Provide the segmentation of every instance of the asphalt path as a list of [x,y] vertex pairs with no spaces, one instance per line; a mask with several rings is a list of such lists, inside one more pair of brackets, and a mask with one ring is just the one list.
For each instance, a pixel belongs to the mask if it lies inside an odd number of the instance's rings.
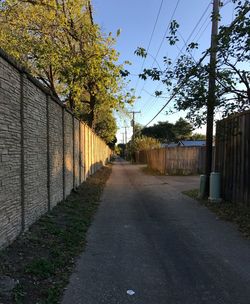
[[250,304],[250,241],[243,238],[234,225],[220,220],[215,215],[192,199],[181,194],[183,190],[195,188],[198,184],[198,177],[149,176],[143,173],[140,166],[130,164],[118,159],[113,166],[113,171],[104,191],[99,209],[92,225],[89,230],[87,240],[88,244],[86,250],[80,257],[63,297],[62,304],[125,304],[129,303],[146,304]]

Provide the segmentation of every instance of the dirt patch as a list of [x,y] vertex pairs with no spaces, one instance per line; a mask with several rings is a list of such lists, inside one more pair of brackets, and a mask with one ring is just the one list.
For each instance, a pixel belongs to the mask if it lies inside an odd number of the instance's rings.
[[64,201],[58,204],[52,211],[45,215],[37,222],[24,234],[17,239],[7,248],[0,252],[1,263],[0,268],[0,281],[3,280],[2,288],[0,287],[0,304],[22,303],[29,304],[54,304],[59,303],[64,288],[67,284],[77,256],[83,251],[86,244],[86,233],[96,211],[98,207],[101,194],[107,180],[111,172],[111,166],[100,169],[97,173],[90,177],[75,191]]
[[212,211],[218,215],[218,217],[224,220],[236,223],[238,227],[240,232],[247,238],[250,238],[250,207],[246,206],[242,204],[222,201],[221,203],[212,203],[207,200],[198,198],[198,189],[195,189],[191,190],[185,191],[182,193],[197,200],[200,204],[204,205],[210,209]]
[[147,175],[160,176],[164,176],[166,175],[157,170],[152,169],[147,166],[143,167],[141,169],[143,173]]

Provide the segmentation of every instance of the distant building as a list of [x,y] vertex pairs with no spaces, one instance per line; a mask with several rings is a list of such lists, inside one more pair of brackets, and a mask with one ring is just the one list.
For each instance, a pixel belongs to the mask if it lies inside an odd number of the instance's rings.
[[206,141],[204,140],[183,140],[178,142],[178,146],[191,147],[199,147],[206,146]]
[[174,143],[176,142],[167,143],[163,143],[161,144],[161,148],[165,148],[180,147],[201,147],[206,146],[206,141],[204,140],[181,140],[181,141]]
[[172,143],[163,143],[161,144],[161,148],[176,147],[178,146],[178,143],[170,142]]

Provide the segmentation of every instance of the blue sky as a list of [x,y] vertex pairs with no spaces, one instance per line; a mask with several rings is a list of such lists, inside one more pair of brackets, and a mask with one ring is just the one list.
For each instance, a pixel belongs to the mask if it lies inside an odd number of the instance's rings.
[[[165,103],[166,99],[152,97],[156,89],[164,91],[164,87],[159,83],[148,80],[147,81],[139,80],[137,76],[140,72],[142,67],[150,68],[153,63],[153,57],[157,59],[158,64],[163,68],[163,56],[168,56],[174,60],[179,54],[185,42],[193,31],[193,33],[188,43],[194,41],[199,43],[199,51],[194,52],[194,57],[199,58],[202,51],[209,47],[211,26],[210,17],[212,6],[212,2],[208,0],[162,0],[129,0],[125,1],[119,0],[93,0],[94,20],[100,25],[103,32],[107,33],[111,32],[115,34],[118,29],[121,29],[121,33],[117,41],[116,48],[120,55],[120,62],[127,60],[133,64],[127,68],[132,73],[129,77],[130,82],[127,88],[136,88],[136,95],[141,96],[129,110],[141,111],[141,114],[136,114],[136,121],[143,125],[148,123]],[[176,19],[180,25],[179,31],[182,37],[176,46],[170,46],[167,42],[165,34],[175,8],[176,10],[173,19]],[[229,0],[224,0],[224,6],[221,10],[221,20],[220,24],[229,24],[233,18],[233,12],[234,4]],[[180,117],[184,117],[186,113],[178,113],[170,115],[166,115],[165,109],[151,124],[157,123],[157,121],[167,121],[174,122]],[[124,129],[122,129],[125,125],[130,126],[129,118],[117,117],[118,127],[122,128],[117,133],[118,142],[122,142]],[[134,55],[134,51],[139,47],[148,48],[149,45],[148,54],[143,67],[143,59]],[[128,136],[130,137],[132,132],[131,128],[128,128]],[[174,105],[171,102],[166,111]],[[156,21],[158,12],[159,14],[157,24]],[[198,131],[204,132],[204,128]],[[155,29],[153,35],[152,34],[155,24]],[[151,43],[149,44],[152,35]]]

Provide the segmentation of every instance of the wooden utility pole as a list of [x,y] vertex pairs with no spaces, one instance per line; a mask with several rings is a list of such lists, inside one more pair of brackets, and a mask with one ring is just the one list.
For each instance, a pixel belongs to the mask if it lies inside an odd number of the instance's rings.
[[125,144],[127,144],[127,127],[125,125]]
[[213,152],[213,133],[214,115],[214,111],[216,95],[216,62],[217,44],[218,26],[219,14],[219,10],[220,0],[213,0],[212,26],[211,39],[210,55],[209,78],[208,98],[207,103],[207,117],[206,140],[206,181],[205,196],[209,196],[209,177],[212,170]]
[[134,141],[135,133],[135,114],[137,114],[138,112],[138,114],[142,112],[140,111],[131,111],[130,113],[134,114],[133,115],[132,124],[133,130],[132,141]]
[[[129,112],[133,114],[132,125],[133,129],[132,142],[134,145],[135,135],[135,114],[140,113],[142,112],[140,111],[130,111],[132,112]],[[135,153],[136,152],[132,153],[131,158],[132,162],[135,161]]]
[[127,144],[127,126],[126,126],[122,128],[126,129],[125,130],[125,142],[123,143]]

